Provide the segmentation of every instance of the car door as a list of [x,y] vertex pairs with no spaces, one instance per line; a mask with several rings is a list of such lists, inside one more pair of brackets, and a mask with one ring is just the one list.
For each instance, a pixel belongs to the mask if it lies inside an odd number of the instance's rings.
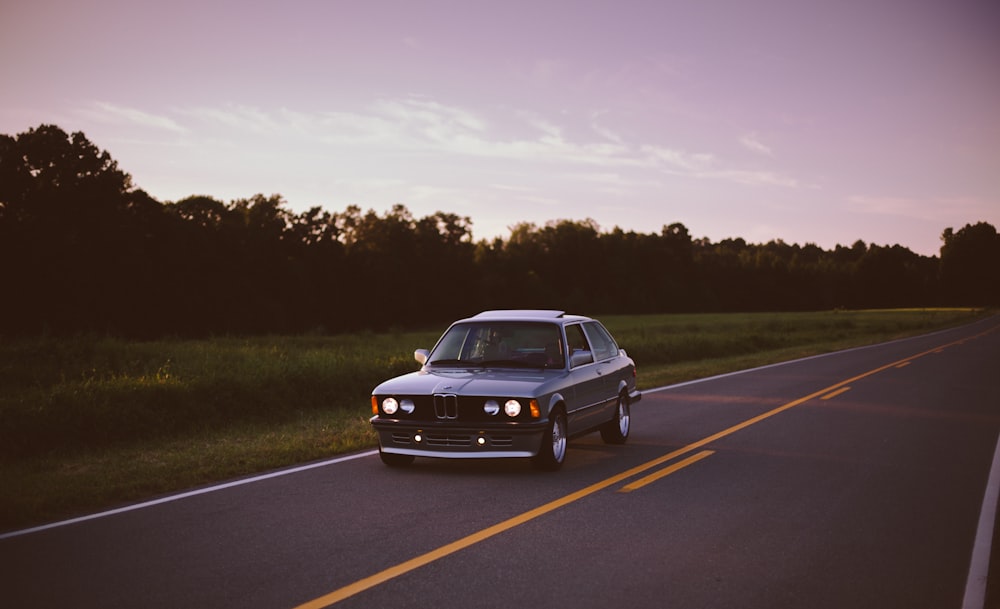
[[582,325],[594,354],[596,373],[600,380],[596,392],[595,399],[597,406],[594,410],[594,415],[603,421],[611,417],[618,391],[620,374],[618,357],[619,353],[618,346],[607,330],[598,321],[588,321]]
[[600,423],[599,417],[606,390],[601,367],[595,359],[593,348],[581,323],[566,325],[567,350],[570,361],[570,383],[572,387],[572,398],[568,398],[567,409],[567,420],[570,436],[585,431]]

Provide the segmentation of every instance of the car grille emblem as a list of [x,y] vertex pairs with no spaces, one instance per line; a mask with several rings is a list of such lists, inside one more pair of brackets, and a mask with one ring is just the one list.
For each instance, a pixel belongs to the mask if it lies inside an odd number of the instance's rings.
[[434,394],[434,404],[435,416],[439,419],[447,419],[452,420],[458,418],[457,395],[453,394]]

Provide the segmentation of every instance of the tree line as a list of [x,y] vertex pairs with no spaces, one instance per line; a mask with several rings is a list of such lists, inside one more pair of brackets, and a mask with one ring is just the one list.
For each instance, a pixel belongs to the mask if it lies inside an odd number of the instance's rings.
[[881,246],[860,241],[831,250],[776,241],[757,245],[737,238],[715,242],[693,238],[683,223],[666,224],[658,234],[602,229],[593,220],[516,224],[507,238],[474,241],[471,218],[441,211],[418,219],[401,204],[381,214],[352,205],[338,213],[315,207],[299,214],[288,209],[281,195],[258,195],[225,203],[209,196],[192,196],[176,202],[160,202],[133,185],[131,177],[81,133],[68,134],[55,125],[42,125],[15,136],[0,135],[0,334],[10,336],[93,332],[140,338],[234,334],[332,332],[409,327],[446,321],[489,308],[558,308],[580,313],[611,314],[719,311],[758,311],[1000,304],[1000,234],[985,221],[943,231],[940,257],[921,256],[900,245]]

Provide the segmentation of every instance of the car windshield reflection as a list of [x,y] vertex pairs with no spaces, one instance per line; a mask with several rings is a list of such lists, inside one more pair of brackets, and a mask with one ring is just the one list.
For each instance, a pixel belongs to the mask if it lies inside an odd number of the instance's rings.
[[561,369],[565,367],[565,350],[559,327],[554,324],[534,322],[495,322],[458,324],[452,327],[439,342],[427,363],[432,366],[502,367],[514,368],[550,368]]

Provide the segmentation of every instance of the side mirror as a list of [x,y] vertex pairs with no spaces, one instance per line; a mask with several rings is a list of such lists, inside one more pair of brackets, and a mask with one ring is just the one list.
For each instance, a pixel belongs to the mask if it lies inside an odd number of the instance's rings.
[[422,365],[426,364],[430,352],[426,349],[417,349],[414,353],[414,357],[416,361]]

